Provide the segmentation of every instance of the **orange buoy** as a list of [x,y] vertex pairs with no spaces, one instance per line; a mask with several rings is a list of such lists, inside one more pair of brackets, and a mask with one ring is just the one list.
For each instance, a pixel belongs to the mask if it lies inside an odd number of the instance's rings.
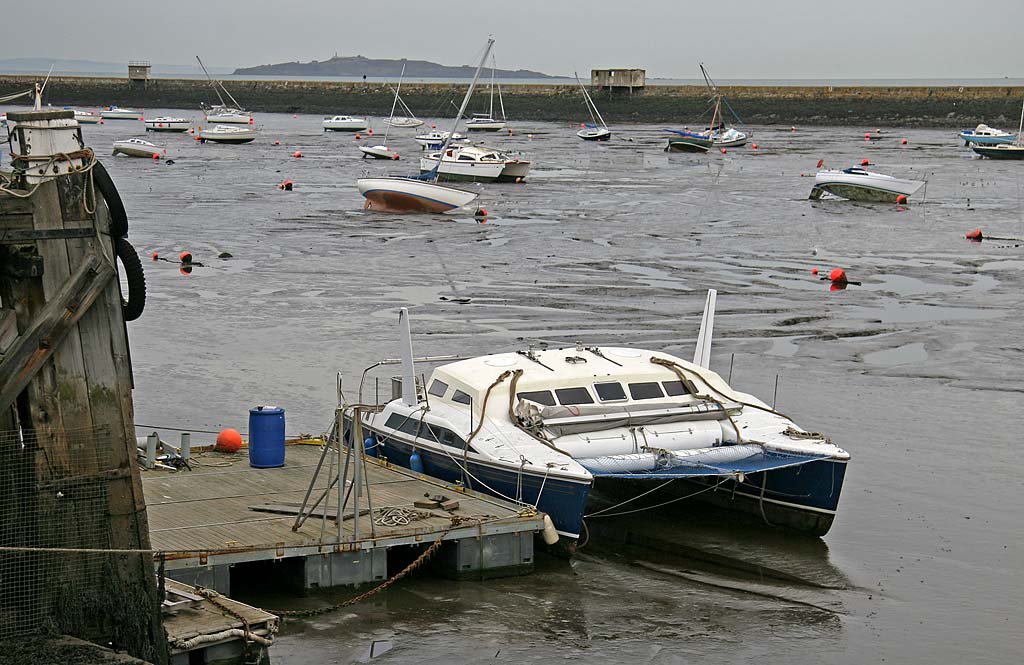
[[861,164],[862,166],[866,166],[870,164],[869,160],[866,158],[864,159],[862,159]]
[[434,129],[436,129],[436,124],[431,124],[431,128]]
[[194,136],[194,141],[201,141],[201,137],[199,136]]
[[145,120],[144,116],[140,116],[140,121],[145,121]]
[[816,267],[811,269],[811,274],[814,275],[818,275],[819,271],[820,270]]
[[295,151],[292,156],[295,158],[300,158],[302,157],[302,153],[299,151]]
[[153,159],[156,160],[160,159],[160,157],[159,153],[153,153],[152,156]]
[[579,123],[579,127],[582,129],[585,128],[585,123],[581,123],[583,122]]
[[824,159],[819,159],[818,163],[817,164],[817,168],[821,168],[824,164]]
[[242,447],[242,441],[241,434],[235,429],[228,428],[221,431],[217,436],[215,449],[220,452],[233,453],[237,452]]
[[835,268],[829,273],[829,278],[832,282],[843,283],[847,281],[847,277],[845,271],[840,268]]
[[722,154],[726,154],[727,152],[725,148],[720,148],[721,155]]
[[182,251],[179,255],[179,259],[182,264],[191,264],[193,259],[192,254],[187,251]]
[[367,130],[367,134],[370,136],[374,135],[373,134],[373,130],[372,128],[368,128]]
[[965,236],[965,238],[971,240],[976,241],[980,241],[984,239],[984,237],[981,229],[979,228],[969,232]]
[[904,138],[901,139],[901,144],[903,145],[907,145],[908,143],[908,139]]
[[154,262],[157,261],[159,257],[157,252],[153,252],[152,255],[152,259]]
[[293,191],[293,181],[290,180],[286,180],[277,186],[278,188],[286,191]]
[[354,137],[354,138],[358,140],[361,139],[361,135],[358,133],[356,133]]
[[521,177],[517,177],[516,176],[515,181],[517,184],[522,182],[522,178]]
[[280,141],[275,140],[273,144],[274,146],[278,146],[280,145]]
[[484,217],[488,216],[488,213],[486,209],[481,207],[476,210],[475,215],[477,217]]
[[753,145],[752,143],[752,150],[757,150],[758,148],[758,144],[754,143]]
[[398,153],[394,153],[392,157],[392,160],[399,160],[399,158],[400,158]]
[[865,133],[864,135],[865,139],[866,139],[870,140],[871,136],[870,133]]
[[908,199],[906,195],[902,194],[899,194],[896,199],[896,203],[902,205],[907,203]]

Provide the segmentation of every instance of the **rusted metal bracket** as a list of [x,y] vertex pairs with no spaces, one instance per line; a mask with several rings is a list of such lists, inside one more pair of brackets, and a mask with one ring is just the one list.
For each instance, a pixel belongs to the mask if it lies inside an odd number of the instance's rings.
[[61,290],[39,313],[0,362],[0,412],[7,409],[51,356],[69,330],[74,326],[95,302],[115,273],[112,265],[97,255],[87,257]]
[[0,235],[0,244],[20,244],[37,240],[82,238],[96,236],[95,227],[88,227],[36,230],[8,230]]

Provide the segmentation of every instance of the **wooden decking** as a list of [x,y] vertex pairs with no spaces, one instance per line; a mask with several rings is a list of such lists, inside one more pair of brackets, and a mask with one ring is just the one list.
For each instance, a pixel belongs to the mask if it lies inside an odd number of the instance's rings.
[[[296,531],[291,530],[296,516],[253,511],[251,505],[301,503],[320,457],[321,447],[312,445],[288,446],[285,467],[261,470],[250,467],[244,450],[236,454],[204,453],[195,458],[192,471],[145,470],[142,475],[153,549],[166,552],[166,569],[251,561],[430,542],[451,527],[446,539],[541,530],[542,516],[522,511],[520,506],[418,475],[402,468],[386,466],[370,458],[366,465],[374,514],[360,514],[357,540],[351,506],[347,507],[340,542],[335,520],[311,517]],[[440,494],[459,500],[459,508],[450,513],[440,509],[420,510],[422,517],[402,526],[373,525],[381,507],[400,507],[412,509],[414,500]],[[317,484],[321,491],[328,483],[326,462]],[[336,509],[337,492],[331,490],[328,500],[332,517]],[[366,497],[361,498],[360,508],[367,508]]]

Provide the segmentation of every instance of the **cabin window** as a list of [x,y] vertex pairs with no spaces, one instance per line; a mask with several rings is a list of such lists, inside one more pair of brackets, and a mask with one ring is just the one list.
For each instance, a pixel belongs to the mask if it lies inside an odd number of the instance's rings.
[[663,397],[664,395],[658,382],[641,382],[639,383],[630,383],[629,386],[630,395],[633,400],[638,400],[655,399]]
[[618,382],[608,382],[606,383],[595,383],[594,388],[600,401],[604,402],[626,400],[626,395],[622,385]]
[[468,405],[472,403],[472,399],[471,396],[464,392],[456,389],[451,399],[454,402]]
[[442,445],[461,450],[468,449],[469,452],[477,452],[472,446],[468,446],[465,440],[447,428],[431,424],[429,428],[433,437]]
[[436,379],[432,381],[432,382],[428,392],[430,395],[438,397],[443,397],[446,392],[448,388],[448,384]]
[[429,441],[437,441],[436,436],[430,431],[430,427],[423,422],[422,425],[418,415],[414,415],[404,416],[400,414],[392,414],[386,422],[386,426],[400,431],[410,436],[425,439]]
[[564,405],[592,404],[594,401],[588,390],[584,387],[574,387],[568,388],[555,389],[555,393],[558,399],[559,404]]
[[555,406],[556,403],[551,391],[545,390],[540,391],[518,392],[517,397],[523,400],[527,400],[546,406]]
[[666,381],[662,382],[666,395],[672,397],[690,394],[690,392],[681,380],[674,381]]

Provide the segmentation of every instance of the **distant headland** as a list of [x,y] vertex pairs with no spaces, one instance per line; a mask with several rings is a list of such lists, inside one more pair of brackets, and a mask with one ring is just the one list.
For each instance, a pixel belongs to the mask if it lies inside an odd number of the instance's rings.
[[[360,56],[335,56],[328,60],[322,61],[278,63],[235,69],[233,75],[265,75],[337,77],[398,77],[405,65],[405,76],[411,78],[444,78],[455,79],[462,78],[471,79],[475,72],[475,68],[469,65],[449,66],[422,60],[413,60],[373,59]],[[554,78],[548,74],[524,69],[514,70],[494,69],[495,78],[534,79]]]

